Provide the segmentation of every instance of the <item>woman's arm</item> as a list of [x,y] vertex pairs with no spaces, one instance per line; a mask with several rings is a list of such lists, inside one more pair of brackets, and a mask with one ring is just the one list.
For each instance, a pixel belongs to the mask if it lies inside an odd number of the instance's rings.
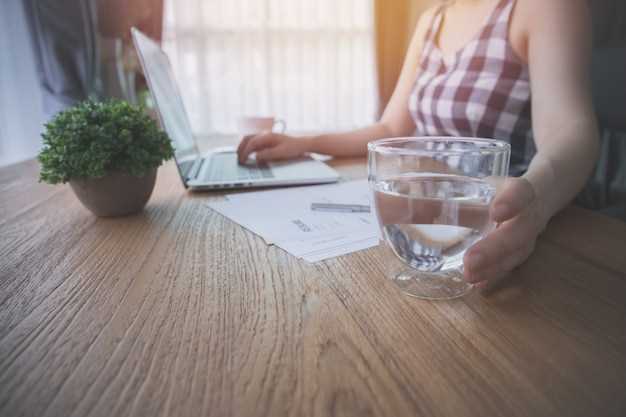
[[485,239],[474,246],[466,255],[465,273],[470,282],[493,281],[502,277],[524,261],[533,251],[536,239],[551,218],[571,201],[583,187],[593,168],[598,156],[598,130],[591,97],[589,74],[592,36],[589,10],[585,0],[520,0],[520,8],[527,30],[527,53],[531,77],[534,136],[538,151],[531,163],[528,171],[522,178],[510,179],[493,204],[491,216],[501,226]]
[[531,21],[529,37],[529,58],[532,88],[533,126],[538,152],[525,176],[533,186],[538,198],[543,202],[544,217],[550,218],[568,204],[584,186],[597,160],[599,149],[598,129],[591,96],[590,69],[592,38],[590,14],[586,0],[555,0],[540,3],[546,11]]
[[240,162],[245,162],[252,152],[257,152],[257,160],[262,161],[294,158],[308,152],[312,152],[340,157],[362,156],[367,153],[367,145],[370,141],[387,137],[397,137],[411,135],[416,129],[408,109],[408,101],[417,76],[417,70],[424,38],[433,13],[432,9],[424,12],[417,25],[409,47],[397,85],[380,121],[370,126],[349,132],[297,138],[271,133],[243,138],[238,150]]

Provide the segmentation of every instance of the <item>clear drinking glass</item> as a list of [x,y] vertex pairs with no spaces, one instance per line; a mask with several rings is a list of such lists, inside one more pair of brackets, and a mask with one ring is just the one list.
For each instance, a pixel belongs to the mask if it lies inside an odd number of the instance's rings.
[[490,220],[489,209],[496,193],[508,174],[510,155],[510,145],[504,142],[485,139],[440,137],[380,139],[369,144],[369,180],[374,208],[384,240],[403,265],[400,271],[393,273],[391,279],[405,292],[418,298],[434,300],[453,299],[464,295],[472,289],[472,285],[463,280],[463,259],[465,251],[495,228],[496,224]]

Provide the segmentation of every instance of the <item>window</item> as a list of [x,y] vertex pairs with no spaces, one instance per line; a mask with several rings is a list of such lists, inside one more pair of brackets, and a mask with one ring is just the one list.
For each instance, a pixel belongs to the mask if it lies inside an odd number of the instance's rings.
[[235,133],[237,117],[244,115],[270,115],[285,119],[291,132],[305,132],[347,129],[368,124],[374,120],[377,108],[374,45],[373,0],[165,0],[164,48],[172,60],[195,134]]

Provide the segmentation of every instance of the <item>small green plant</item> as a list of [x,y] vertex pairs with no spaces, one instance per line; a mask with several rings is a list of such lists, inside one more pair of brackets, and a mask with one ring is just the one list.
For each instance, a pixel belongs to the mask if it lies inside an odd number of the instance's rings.
[[140,177],[161,165],[165,161],[173,157],[174,151],[168,137],[146,113],[142,107],[133,106],[124,101],[112,100],[103,102],[87,101],[60,113],[46,126],[43,135],[44,147],[39,156],[41,167],[40,180],[51,184],[64,183],[75,178],[100,178],[111,172],[123,172]]

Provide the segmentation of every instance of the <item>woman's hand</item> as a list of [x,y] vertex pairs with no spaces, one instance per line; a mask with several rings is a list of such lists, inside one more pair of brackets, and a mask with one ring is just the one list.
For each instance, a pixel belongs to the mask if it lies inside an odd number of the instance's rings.
[[466,281],[483,286],[494,283],[504,277],[528,258],[534,250],[536,241],[539,235],[544,229],[548,220],[531,184],[526,178],[509,178],[505,183],[502,190],[496,197],[491,207],[490,214],[491,219],[500,225],[495,230],[467,251],[464,261],[464,273]]
[[245,163],[251,154],[256,152],[256,158],[257,162],[264,162],[282,160],[294,159],[302,156],[309,151],[310,146],[308,138],[297,138],[281,134],[271,133],[272,132],[255,135],[250,135],[243,138],[237,150],[239,163]]

